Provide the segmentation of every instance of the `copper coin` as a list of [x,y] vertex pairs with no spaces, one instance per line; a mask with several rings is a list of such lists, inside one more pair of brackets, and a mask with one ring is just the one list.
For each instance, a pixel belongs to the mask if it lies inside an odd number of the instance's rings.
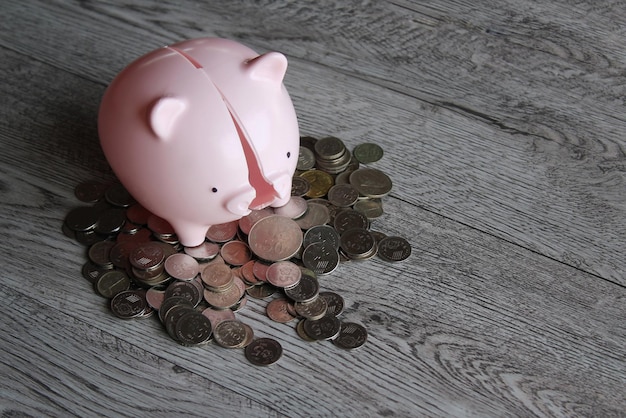
[[288,288],[297,285],[300,280],[302,274],[299,266],[292,262],[288,261],[280,261],[272,264],[267,270],[267,281],[273,285],[282,288]]
[[137,203],[127,208],[126,215],[129,221],[135,224],[140,225],[147,225],[149,217],[153,214],[138,203]]
[[268,317],[272,320],[276,322],[282,323],[286,323],[291,321],[296,318],[290,311],[289,306],[290,305],[294,306],[289,301],[281,298],[270,301],[266,307],[266,313]]
[[231,286],[233,281],[233,274],[230,267],[227,265],[222,263],[208,264],[201,272],[201,278],[206,287],[214,291],[224,290]]
[[148,305],[154,309],[159,310],[165,298],[165,291],[159,289],[155,287],[150,287],[146,292],[146,298]]
[[289,218],[278,215],[272,215],[258,221],[251,229],[248,238],[250,249],[259,257],[265,260],[272,261],[280,261],[288,259],[294,256],[298,251],[302,243],[303,235],[301,229],[295,221]]
[[74,190],[75,196],[81,201],[87,203],[94,203],[102,199],[106,190],[109,186],[99,181],[89,180],[77,185]]
[[271,264],[256,260],[254,263],[253,268],[253,273],[256,278],[260,281],[265,282],[267,281],[267,271],[269,267]]
[[245,349],[245,356],[252,364],[260,366],[266,366],[275,363],[282,355],[282,347],[278,341],[270,338],[257,338],[250,343]]
[[251,228],[260,220],[266,217],[273,215],[274,213],[273,209],[269,207],[259,210],[252,210],[251,213],[241,218],[238,223],[240,229],[245,235],[249,235]]
[[235,305],[240,300],[244,293],[241,288],[233,283],[231,286],[225,289],[218,292],[207,289],[204,290],[204,300],[211,306],[218,309],[227,309]]
[[251,252],[249,246],[245,243],[241,241],[235,240],[225,243],[222,247],[220,253],[225,262],[233,266],[241,266],[251,260]]
[[169,256],[165,261],[164,265],[165,269],[173,278],[184,281],[191,281],[199,274],[199,264],[194,258],[189,255],[182,253],[177,253]]
[[235,315],[233,311],[228,309],[217,309],[210,307],[203,310],[202,313],[205,316],[210,320],[213,329],[215,329],[217,325],[221,322],[225,320],[235,320]]
[[223,243],[232,240],[236,236],[237,232],[238,225],[238,221],[233,221],[225,223],[213,225],[209,227],[206,233],[206,238],[213,242],[219,243]]
[[220,247],[218,244],[211,242],[206,242],[194,247],[185,247],[184,252],[199,261],[204,261],[214,259],[218,255],[220,251]]

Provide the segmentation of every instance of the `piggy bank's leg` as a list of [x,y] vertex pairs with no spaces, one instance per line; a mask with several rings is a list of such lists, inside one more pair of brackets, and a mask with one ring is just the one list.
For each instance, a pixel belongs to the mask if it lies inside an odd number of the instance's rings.
[[170,223],[176,232],[180,243],[186,247],[194,247],[202,244],[205,240],[207,230],[209,226],[181,221],[170,221]]

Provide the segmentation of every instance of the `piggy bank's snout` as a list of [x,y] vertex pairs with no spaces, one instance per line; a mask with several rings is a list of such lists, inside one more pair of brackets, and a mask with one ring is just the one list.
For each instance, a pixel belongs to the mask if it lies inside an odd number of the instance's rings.
[[250,207],[256,195],[255,189],[250,189],[242,192],[238,194],[226,202],[226,207],[228,211],[238,216],[246,216],[251,212]]
[[283,206],[289,201],[291,196],[292,178],[289,174],[281,174],[271,179],[271,180],[275,193],[275,199],[271,206],[278,207]]

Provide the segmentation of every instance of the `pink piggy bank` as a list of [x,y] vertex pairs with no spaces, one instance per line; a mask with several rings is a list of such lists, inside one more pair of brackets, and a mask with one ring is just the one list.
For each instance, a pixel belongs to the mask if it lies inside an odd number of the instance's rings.
[[208,226],[238,219],[256,209],[282,206],[290,200],[291,184],[299,153],[299,132],[295,109],[282,82],[287,66],[287,59],[276,51],[260,55],[249,48],[233,41],[216,38],[202,38],[178,43],[151,52],[134,61],[115,78],[104,94],[99,112],[98,129],[102,148],[113,171],[132,196],[147,209],[168,221],[175,230],[181,243],[186,246],[195,246],[203,243]]

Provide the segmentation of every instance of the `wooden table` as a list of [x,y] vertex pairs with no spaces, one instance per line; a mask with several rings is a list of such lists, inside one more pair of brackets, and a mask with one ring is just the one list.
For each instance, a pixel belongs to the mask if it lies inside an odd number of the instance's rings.
[[[1,313],[0,412],[5,416],[291,416],[626,416],[626,116],[626,11],[621,4],[606,2],[455,1],[307,2],[267,1],[164,1],[132,0],[124,2],[26,0],[3,2],[0,8],[0,99],[2,268],[0,272]],[[340,137],[350,150],[362,142],[380,143],[386,154],[375,166],[391,175],[394,190],[384,200],[385,214],[373,222],[371,229],[408,238],[414,251],[409,259],[395,264],[376,259],[342,264],[336,272],[320,279],[323,288],[341,293],[348,305],[342,319],[364,324],[370,337],[362,348],[345,352],[329,342],[308,343],[297,336],[294,324],[276,324],[264,316],[266,300],[253,300],[237,316],[255,329],[256,335],[279,339],[285,351],[281,360],[268,368],[248,364],[242,351],[218,347],[184,348],[168,338],[158,320],[119,321],[81,275],[86,249],[61,233],[64,216],[79,203],[72,191],[83,179],[110,180],[112,176],[98,143],[96,121],[99,102],[106,86],[127,63],[160,46],[201,35],[235,39],[260,52],[279,50],[290,59],[285,83],[296,108],[302,135]]]

